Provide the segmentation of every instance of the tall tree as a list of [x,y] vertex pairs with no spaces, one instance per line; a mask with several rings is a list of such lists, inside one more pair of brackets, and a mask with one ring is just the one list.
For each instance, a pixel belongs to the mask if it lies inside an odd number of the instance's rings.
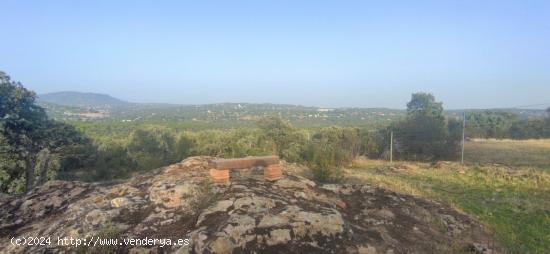
[[[443,107],[441,102],[437,102],[431,93],[412,93],[411,100],[407,105],[407,118],[391,127],[394,132],[395,146],[397,153],[403,157],[410,159],[438,159],[452,155],[456,149],[456,136],[457,124],[448,125],[443,114]],[[453,135],[449,135],[450,130]]]
[[[39,176],[40,182],[49,179],[46,175],[52,167],[60,168],[62,158],[74,156],[69,151],[76,145],[85,145],[89,143],[87,139],[83,137],[71,126],[49,120],[44,109],[35,104],[35,93],[25,88],[18,82],[13,81],[6,73],[0,71],[0,142],[2,146],[1,161],[11,161],[10,179],[21,179],[21,175],[24,175],[25,183],[25,191],[29,191],[35,184],[35,175]],[[22,167],[24,173],[20,172]]]
[[444,120],[443,113],[443,107],[441,102],[436,102],[434,97],[431,93],[418,92],[411,95],[411,101],[407,103],[407,114],[409,117],[424,116],[434,118],[440,120]]
[[35,93],[26,89],[18,82],[12,81],[10,77],[3,72],[0,72],[0,133],[3,137],[6,143],[15,154],[11,154],[24,161],[25,165],[25,177],[26,181],[25,188],[27,191],[34,185],[34,167],[35,157],[41,149],[39,144],[40,138],[43,133],[47,120],[46,112],[40,107],[35,104]]
[[298,161],[299,159],[297,155],[301,149],[305,142],[305,136],[297,130],[288,122],[276,116],[268,116],[260,119],[257,124],[260,129],[262,134],[259,141],[262,143],[266,141],[273,144],[273,151],[283,158],[289,161]]
[[129,157],[137,164],[138,168],[144,170],[151,169],[176,162],[182,157],[176,154],[177,150],[176,146],[177,142],[175,135],[171,131],[164,129],[136,129],[130,136],[127,148]]

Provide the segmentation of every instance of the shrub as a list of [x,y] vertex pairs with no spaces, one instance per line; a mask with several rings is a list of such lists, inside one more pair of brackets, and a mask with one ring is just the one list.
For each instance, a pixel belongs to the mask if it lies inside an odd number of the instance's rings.
[[[109,254],[120,253],[122,250],[119,245],[115,245],[109,244],[102,245],[98,244],[97,246],[91,246],[93,247],[82,245],[78,246],[75,251],[76,253],[103,254]],[[107,239],[118,239],[118,241],[122,241],[121,236],[123,232],[118,228],[117,228],[115,224],[108,222],[99,229],[96,234],[94,238]]]
[[127,145],[128,156],[136,163],[137,168],[141,170],[146,169],[151,169],[177,162],[181,157],[176,154],[176,138],[173,132],[165,129],[154,129],[150,130],[146,129],[138,129],[133,132]]
[[307,145],[303,155],[306,163],[310,169],[312,174],[315,179],[321,182],[336,182],[342,179],[342,173],[339,165],[338,164],[338,156],[334,148],[331,144],[321,141],[311,142]]
[[407,117],[403,120],[390,127],[394,134],[394,154],[398,157],[405,159],[419,160],[433,160],[454,157],[458,149],[461,127],[459,122],[455,120],[446,121],[443,112],[443,108],[441,102],[436,102],[433,95],[425,93],[414,93],[411,100],[407,105]]
[[210,206],[219,199],[220,195],[219,193],[215,192],[214,187],[210,179],[207,178],[202,180],[198,184],[197,189],[190,195],[183,197],[190,200],[190,206],[193,211],[197,212],[202,210]]
[[266,145],[271,145],[271,150],[286,160],[296,162],[301,160],[299,151],[303,149],[303,147],[306,142],[306,132],[301,132],[294,128],[289,122],[285,121],[279,117],[273,116],[265,117],[259,120],[257,124],[260,129],[261,133],[259,138],[259,142]]

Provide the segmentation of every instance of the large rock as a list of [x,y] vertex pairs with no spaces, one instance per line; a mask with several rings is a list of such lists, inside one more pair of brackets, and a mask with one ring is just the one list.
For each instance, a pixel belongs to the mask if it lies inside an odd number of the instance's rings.
[[284,244],[291,240],[290,231],[291,230],[285,229],[274,229],[269,233],[270,237],[266,239],[266,244],[270,246],[274,245],[283,244]]
[[132,204],[130,200],[128,198],[122,197],[117,197],[119,198],[112,199],[110,202],[112,207],[114,208],[118,208],[130,206]]
[[223,212],[226,212],[228,208],[234,204],[234,200],[232,199],[230,200],[224,200],[218,201],[215,205],[208,208],[204,210],[203,211],[200,215],[198,219],[196,224],[199,225],[202,223],[205,217],[211,214]]
[[[490,242],[488,235],[474,220],[449,208],[436,203],[396,193],[369,185],[334,184],[320,185],[304,177],[286,171],[284,179],[271,182],[241,174],[228,185],[212,185],[207,183],[210,157],[193,157],[179,163],[136,176],[123,183],[107,186],[74,182],[52,181],[21,197],[4,196],[0,197],[0,249],[7,253],[70,253],[85,250],[95,253],[102,253],[104,249],[91,247],[17,246],[9,244],[11,237],[48,235],[55,239],[59,237],[90,238],[97,235],[110,238],[189,239],[190,246],[112,246],[111,251],[119,253],[446,253],[457,248],[466,251],[472,250],[482,253],[490,253],[490,249],[477,243]],[[442,222],[434,226],[434,220]]]
[[169,208],[173,208],[183,206],[186,199],[190,199],[195,192],[196,188],[195,184],[184,182],[186,183],[176,185],[168,184],[162,184],[155,186],[150,189],[149,197],[152,202],[159,205],[162,205]]

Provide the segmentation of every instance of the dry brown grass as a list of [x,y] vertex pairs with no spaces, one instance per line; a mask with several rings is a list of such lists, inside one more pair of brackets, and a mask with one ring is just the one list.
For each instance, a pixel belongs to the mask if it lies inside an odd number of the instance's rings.
[[473,140],[465,143],[465,162],[470,164],[473,163],[495,163],[510,166],[527,166],[545,169],[550,169],[550,139],[528,140],[505,140],[486,139],[482,140]]
[[[546,253],[550,246],[550,171],[532,167],[501,166],[492,164],[464,166],[456,162],[441,162],[436,164],[413,162],[396,162],[391,165],[386,161],[378,160],[358,159],[352,167],[344,171],[348,181],[367,182],[399,192],[410,194],[440,201],[474,216],[492,229],[499,244],[499,253]],[[496,141],[506,145],[506,149],[516,150],[514,145],[525,146],[516,142]]]

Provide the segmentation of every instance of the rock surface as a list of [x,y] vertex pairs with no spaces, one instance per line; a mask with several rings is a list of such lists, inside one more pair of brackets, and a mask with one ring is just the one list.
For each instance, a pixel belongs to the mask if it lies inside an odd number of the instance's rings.
[[[234,177],[229,184],[215,185],[208,182],[209,157],[193,157],[173,165],[146,173],[119,184],[106,186],[76,182],[51,181],[22,197],[3,197],[0,201],[0,249],[8,253],[69,253],[81,251],[84,246],[57,246],[57,237],[133,239],[188,239],[188,245],[142,246],[128,245],[84,247],[88,251],[96,253],[341,253],[446,253],[471,250],[475,245],[475,251],[486,250],[479,243],[489,242],[489,235],[480,224],[468,217],[438,203],[400,194],[368,185],[334,184],[322,185],[290,172],[285,172],[285,178],[272,182],[246,177]],[[17,246],[10,243],[10,238],[23,236],[51,237],[52,245]]]

